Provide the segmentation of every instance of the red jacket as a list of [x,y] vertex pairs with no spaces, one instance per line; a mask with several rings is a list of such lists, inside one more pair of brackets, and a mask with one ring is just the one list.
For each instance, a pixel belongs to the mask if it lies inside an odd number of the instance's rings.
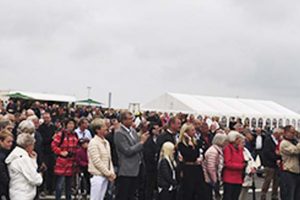
[[[51,146],[53,151],[57,156],[56,162],[54,170],[55,174],[61,176],[72,176],[75,171],[76,173],[76,163],[75,159],[77,148],[78,140],[75,133],[72,133],[68,131],[64,130],[61,132],[59,132],[54,135],[53,143],[52,141]],[[70,154],[66,157],[59,156],[62,151],[66,151]],[[64,139],[61,145],[59,145],[61,141],[62,134],[64,131]]]
[[[279,164],[279,168],[282,172],[283,170],[283,164],[281,159],[277,161],[278,162],[279,161],[278,166]],[[277,146],[276,147],[276,151],[280,152],[280,145],[282,141],[283,140],[279,140]]]
[[234,144],[230,144],[226,146],[224,150],[224,162],[223,181],[224,183],[237,184],[242,184],[243,182],[243,176],[245,165],[245,160],[243,154],[243,150],[240,146],[237,150],[233,145]]

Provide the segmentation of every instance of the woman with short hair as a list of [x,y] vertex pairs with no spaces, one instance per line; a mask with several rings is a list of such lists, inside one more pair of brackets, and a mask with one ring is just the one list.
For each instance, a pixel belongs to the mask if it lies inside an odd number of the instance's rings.
[[31,135],[35,133],[35,127],[34,123],[30,120],[24,120],[18,125],[17,132],[18,134],[22,133],[26,133]]
[[38,172],[38,168],[36,158],[36,153],[33,151],[34,147],[35,139],[31,135],[24,133],[20,133],[17,138],[17,146],[8,156],[5,161],[8,166],[9,173],[10,177],[9,190],[10,200],[20,200],[18,199],[26,200],[33,200],[36,195],[37,190],[37,186],[41,185],[43,180],[41,173]]
[[89,158],[88,166],[88,170],[92,176],[90,180],[91,184],[91,189],[90,200],[103,200],[107,189],[108,183],[109,181],[113,182],[116,177],[112,161],[110,146],[109,142],[105,138],[108,132],[107,130],[108,128],[106,125],[104,120],[98,118],[93,120],[91,124],[93,130],[95,134],[94,138],[89,142],[88,149],[88,160]]
[[230,131],[228,135],[228,138],[229,144],[225,147],[224,152],[224,168],[223,172],[224,192],[224,196],[223,200],[238,200],[241,190],[243,181],[243,177],[245,165],[245,159],[244,159],[242,143],[244,137],[239,132],[235,131]]
[[203,165],[205,180],[209,187],[208,186],[209,199],[212,200],[213,194],[214,191],[216,199],[221,199],[221,196],[219,191],[222,180],[222,172],[224,164],[224,159],[223,150],[224,148],[227,144],[227,135],[225,134],[217,133],[214,137],[212,142],[212,146],[206,151],[205,155],[205,159]]
[[13,138],[13,134],[7,130],[6,131],[5,129],[0,132],[0,178],[0,186],[1,184],[0,191],[0,199],[5,199],[3,198],[9,199],[9,175],[8,171],[7,166],[5,163],[5,160],[9,153],[12,147],[14,139]]

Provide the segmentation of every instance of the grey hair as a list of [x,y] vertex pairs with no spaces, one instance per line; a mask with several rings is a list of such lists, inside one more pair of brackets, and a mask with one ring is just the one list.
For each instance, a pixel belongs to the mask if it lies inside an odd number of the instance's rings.
[[39,119],[36,115],[32,115],[28,117],[27,116],[27,120],[34,121],[35,120],[39,120]]
[[26,112],[26,115],[29,116],[35,115],[35,113],[32,109],[28,109]]
[[4,128],[10,124],[10,121],[7,119],[4,118],[0,120],[0,130],[4,129]]
[[21,122],[18,127],[18,134],[22,133],[26,133],[31,135],[32,134],[35,132],[35,126],[31,120],[25,120]]
[[236,131],[230,131],[228,134],[228,140],[231,144],[232,143],[236,141],[236,139],[241,138],[243,139],[244,138],[243,135]]
[[280,128],[276,128],[273,130],[273,134],[276,133],[283,133],[284,131],[284,129]]
[[35,142],[35,140],[33,136],[28,134],[29,133],[22,133],[18,135],[17,138],[16,142],[17,144],[18,145],[23,148],[25,149],[26,148],[29,146],[34,144]]
[[227,141],[228,139],[227,135],[226,134],[218,133],[214,136],[214,137],[212,141],[212,144],[216,144],[215,145],[223,147]]

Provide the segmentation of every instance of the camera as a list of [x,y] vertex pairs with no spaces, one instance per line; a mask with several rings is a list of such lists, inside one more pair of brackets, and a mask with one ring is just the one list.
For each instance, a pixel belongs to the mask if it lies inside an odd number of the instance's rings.
[[74,156],[74,152],[68,152],[67,156],[65,157],[70,158]]

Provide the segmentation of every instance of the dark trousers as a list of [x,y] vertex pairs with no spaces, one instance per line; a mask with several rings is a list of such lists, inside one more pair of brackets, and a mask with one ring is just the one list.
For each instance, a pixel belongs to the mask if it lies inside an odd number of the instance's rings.
[[164,189],[160,192],[159,192],[158,196],[158,200],[175,200],[176,198],[176,192],[175,190],[171,191],[169,191],[165,189]]
[[121,176],[117,178],[117,191],[116,200],[135,200],[135,194],[138,188],[138,177],[133,177]]
[[140,166],[138,178],[138,190],[137,197],[138,195],[138,200],[145,200],[145,194],[146,178],[146,171],[144,166],[143,164],[141,165]]
[[273,182],[272,185],[272,199],[278,199],[278,195],[279,179],[279,169],[272,168],[266,167],[265,170],[265,178],[262,188],[261,196],[261,200],[266,200],[266,196],[268,192],[269,187],[271,182]]
[[145,200],[153,200],[154,196],[154,191],[156,190],[157,186],[157,173],[155,172],[147,172],[146,175],[145,193]]
[[300,198],[300,174],[296,174],[285,171],[282,171],[281,174],[280,184],[281,194],[281,200],[299,200]]
[[0,199],[3,200],[1,199],[9,200],[9,196],[8,193],[6,194],[0,194]]
[[65,184],[65,190],[66,200],[71,200],[71,195],[72,179],[74,177],[70,176],[57,176],[56,183],[56,191],[55,198],[56,200],[60,200],[61,198],[63,187],[64,182]]
[[242,185],[240,184],[236,184],[224,183],[224,193],[223,200],[238,200],[239,198],[240,193],[241,191]]
[[206,191],[207,200],[211,200],[215,199],[216,200],[220,200],[221,198],[220,190],[220,186],[218,182],[217,184],[213,186],[209,184],[207,184],[207,193]]
[[55,158],[53,154],[45,154],[45,163],[47,167],[47,171],[43,174],[44,183],[44,187],[43,188],[47,190],[50,193],[48,194],[52,194],[54,190],[55,182],[54,168],[55,162]]
[[207,190],[208,192],[207,184],[205,183],[203,171],[201,166],[193,165],[187,165],[183,166],[183,177],[182,181],[183,197],[184,200],[204,200],[208,199],[208,195]]
[[80,170],[81,174],[82,172],[84,176],[83,177],[84,179],[85,180],[80,183],[81,189],[87,190],[86,191],[89,195],[90,191],[90,186],[91,188],[90,179],[90,173],[88,172],[88,168],[86,167],[81,167]]

